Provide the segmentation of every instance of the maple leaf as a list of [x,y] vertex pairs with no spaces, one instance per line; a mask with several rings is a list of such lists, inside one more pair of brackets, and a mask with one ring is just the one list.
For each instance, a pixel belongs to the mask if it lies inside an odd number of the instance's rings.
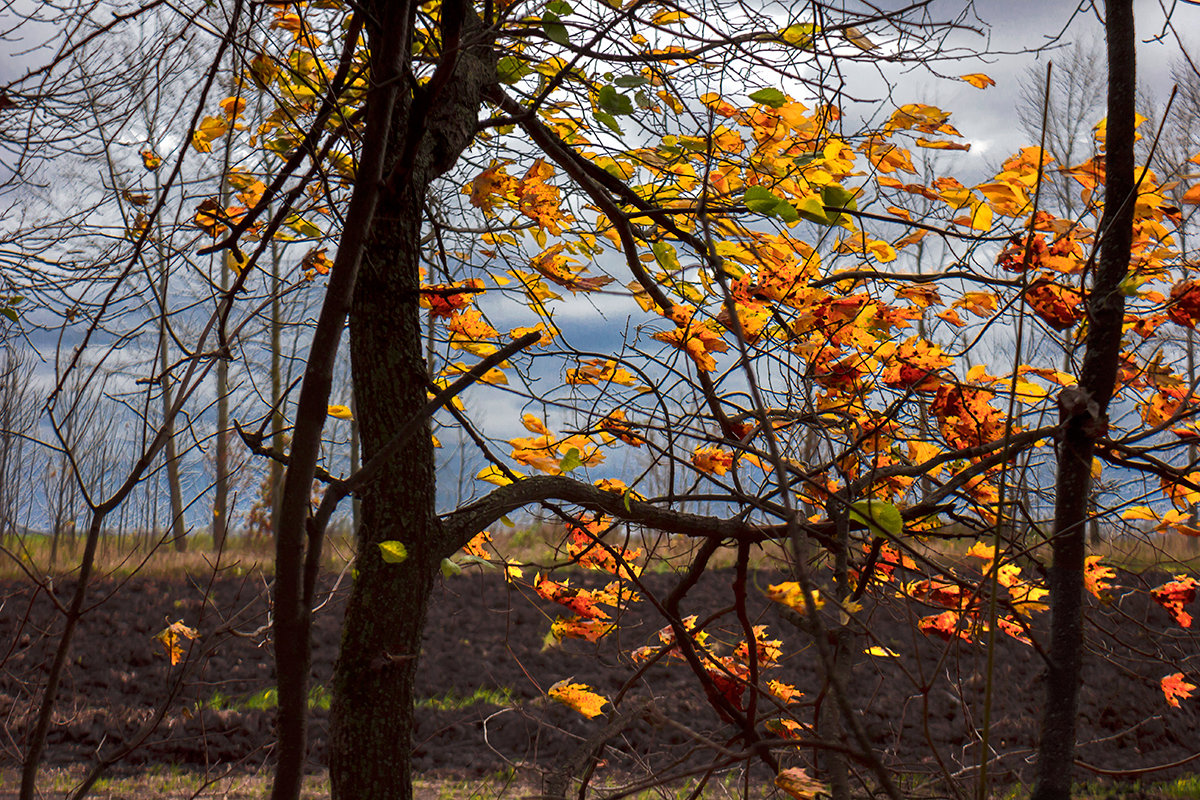
[[604,620],[609,618],[609,614],[597,605],[599,599],[586,589],[575,590],[571,589],[566,582],[561,584],[539,574],[535,578],[533,586],[538,595],[546,599],[564,606],[573,611],[582,618],[597,620]]
[[716,323],[712,320],[696,321],[690,317],[691,309],[683,310],[687,307],[676,306],[672,316],[677,326],[674,330],[655,333],[652,338],[674,346],[685,351],[693,360],[699,369],[708,372],[715,370],[716,364],[711,352],[725,352],[729,347],[722,339],[719,332],[713,327]]
[[470,193],[470,200],[471,204],[489,214],[493,212],[499,202],[511,203],[516,200],[515,191],[516,179],[506,173],[504,165],[498,165],[494,163],[479,175],[463,190]]
[[474,308],[468,308],[450,316],[447,326],[451,334],[450,339],[451,347],[464,350],[480,357],[485,357],[496,351],[496,347],[488,341],[498,338],[499,334],[483,317],[481,312]]
[[616,625],[602,620],[578,617],[558,618],[551,624],[551,634],[556,641],[568,638],[580,639],[594,643],[616,629]]
[[936,391],[939,385],[943,382],[938,373],[953,366],[953,359],[946,355],[939,346],[921,338],[913,337],[894,349],[881,350],[879,358],[889,364],[883,374],[883,382],[887,385],[922,392]]
[[707,474],[725,475],[733,466],[733,454],[717,446],[699,447],[694,451],[691,459],[694,466],[701,471]]
[[565,243],[558,243],[530,260],[530,266],[537,272],[558,285],[568,289],[573,293],[595,291],[614,281],[611,277],[605,276],[583,277],[586,268],[573,269],[569,265],[577,262],[561,253],[566,247]]
[[1115,571],[1110,567],[1101,563],[1103,556],[1093,555],[1085,558],[1084,580],[1086,589],[1098,599],[1105,600],[1109,598],[1108,591],[1111,587],[1110,580],[1116,576]]
[[1055,330],[1063,331],[1072,327],[1082,319],[1085,313],[1083,293],[1073,287],[1065,286],[1044,278],[1033,282],[1026,291],[1026,301],[1035,312]]
[[[749,675],[749,671],[745,666],[727,657],[719,659],[720,666],[713,666],[706,669],[707,674],[717,692],[732,706],[740,710],[744,709],[743,700]],[[718,713],[729,722],[726,715],[718,708]]]
[[602,714],[602,709],[608,702],[604,697],[593,691],[591,687],[585,684],[573,683],[569,678],[557,682],[550,687],[547,693],[549,697],[566,705],[589,718],[593,718]]
[[1167,315],[1169,319],[1179,325],[1194,329],[1200,318],[1200,282],[1192,280],[1185,280],[1173,285],[1170,292],[1170,300],[1167,309]]
[[1176,673],[1162,677],[1160,686],[1169,705],[1177,708],[1181,708],[1180,699],[1187,699],[1191,697],[1193,692],[1197,687],[1185,681],[1183,673]]
[[799,701],[805,694],[801,691],[797,690],[795,686],[771,679],[768,683],[768,691],[774,696],[786,704],[791,704]]
[[483,280],[476,278],[447,284],[423,286],[420,295],[420,306],[429,310],[431,316],[437,318],[449,318],[469,306],[484,287]]
[[615,409],[599,421],[598,426],[601,431],[601,438],[608,437],[606,444],[615,438],[634,447],[641,448],[642,440],[633,430],[626,418],[624,410],[620,409]]
[[[759,668],[765,668],[776,665],[782,653],[782,641],[766,638],[766,625],[753,627],[756,644],[756,653]],[[743,664],[750,664],[749,643],[743,640],[734,651],[733,657]]]
[[482,531],[472,538],[467,544],[462,547],[463,552],[481,559],[486,559],[490,556],[485,548],[487,544],[492,542],[492,537],[489,531]]
[[934,635],[944,640],[949,641],[957,637],[966,640],[970,640],[970,635],[967,629],[959,626],[960,615],[954,611],[946,611],[939,614],[921,618],[918,622],[918,629],[927,635]]
[[622,577],[634,577],[641,572],[639,567],[630,563],[641,557],[641,550],[636,548],[613,547],[611,551],[601,545],[601,537],[610,526],[609,519],[601,514],[589,519],[578,519],[569,526],[568,549],[568,556],[582,566],[607,572]]
[[307,252],[302,259],[300,265],[301,269],[307,273],[308,277],[312,277],[316,275],[324,275],[329,273],[333,266],[332,260],[328,258],[326,249],[322,248],[315,248]]
[[199,635],[197,630],[184,624],[181,619],[169,625],[152,638],[156,639],[166,652],[172,666],[176,665],[184,658],[183,641],[196,639]]
[[1027,634],[1027,630],[1018,623],[1009,617],[1001,617],[996,620],[997,626],[1000,630],[1014,639],[1026,645],[1032,645],[1032,641]]
[[[785,582],[775,585],[769,585],[765,593],[768,599],[786,606],[800,613],[807,613],[808,609],[803,590],[798,582]],[[814,589],[810,593],[814,608],[819,611],[824,605],[824,600],[819,596],[819,591]]]
[[1169,582],[1151,590],[1151,597],[1171,615],[1181,627],[1190,627],[1193,619],[1191,615],[1185,611],[1183,607],[1195,599],[1197,586],[1200,585],[1195,579],[1189,576],[1179,575],[1176,580]]

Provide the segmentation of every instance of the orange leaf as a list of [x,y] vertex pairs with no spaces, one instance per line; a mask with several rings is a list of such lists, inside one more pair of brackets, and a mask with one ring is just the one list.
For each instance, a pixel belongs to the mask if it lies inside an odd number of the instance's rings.
[[551,686],[548,691],[549,697],[568,706],[589,718],[593,718],[602,714],[601,708],[608,702],[605,698],[591,690],[587,684],[571,683],[569,679],[564,679]]
[[725,475],[728,470],[732,468],[733,458],[732,454],[719,447],[714,446],[697,448],[693,453],[692,462],[699,470],[708,474]]
[[1195,599],[1198,583],[1193,577],[1180,575],[1175,580],[1162,585],[1152,590],[1151,595],[1154,600],[1171,614],[1181,627],[1191,627],[1192,617],[1182,607]]
[[181,620],[172,623],[166,628],[155,635],[154,639],[158,641],[166,651],[172,665],[178,664],[184,658],[183,645],[183,640],[192,640],[198,637],[198,631],[186,625]]
[[1185,681],[1182,673],[1175,673],[1161,678],[1160,685],[1168,704],[1177,708],[1181,707],[1179,700],[1190,698],[1197,687]]
[[1109,580],[1115,577],[1116,573],[1112,568],[1101,564],[1102,556],[1087,556],[1085,564],[1084,580],[1087,590],[1096,597],[1103,600],[1107,597],[1107,590],[1111,588]]
[[994,80],[989,76],[983,73],[972,73],[959,76],[960,79],[979,89],[984,89],[996,85]]
[[805,769],[797,767],[781,771],[775,778],[775,785],[797,800],[810,800],[819,794],[828,793],[828,788],[823,784],[809,776]]

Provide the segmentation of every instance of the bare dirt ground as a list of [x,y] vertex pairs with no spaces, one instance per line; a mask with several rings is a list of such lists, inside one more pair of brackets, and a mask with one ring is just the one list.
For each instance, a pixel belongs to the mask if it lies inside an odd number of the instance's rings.
[[[712,758],[707,742],[735,748],[733,732],[712,712],[685,663],[663,659],[626,687],[636,673],[626,653],[651,642],[662,624],[645,601],[622,616],[620,632],[596,644],[572,640],[546,648],[549,625],[560,610],[493,573],[470,572],[444,581],[434,597],[417,688],[421,702],[414,755],[419,773],[469,778],[511,769],[528,776],[557,768],[606,722],[587,719],[544,696],[550,684],[565,678],[588,684],[610,699],[626,688],[622,709],[650,699],[658,717],[634,722],[611,741],[598,775],[664,774]],[[266,630],[266,587],[261,578],[228,576],[210,583],[146,578],[97,585],[92,594],[96,605],[82,621],[48,746],[47,765],[74,770],[130,745],[132,749],[114,768],[118,775],[163,768],[256,768],[271,759],[273,659]],[[1168,706],[1158,683],[1165,674],[1200,672],[1200,643],[1194,628],[1182,628],[1145,593],[1160,581],[1121,573],[1115,601],[1107,605],[1090,601],[1089,648],[1081,691],[1078,741],[1081,779],[1162,780],[1200,772],[1200,716],[1200,699],[1184,699],[1180,709]],[[851,694],[866,732],[886,764],[909,775],[969,776],[979,763],[986,653],[980,644],[924,637],[913,627],[917,611],[885,595],[860,615],[876,639],[859,636]],[[0,767],[9,771],[18,762],[24,721],[41,683],[60,621],[45,593],[11,581],[0,585],[0,715],[5,721]],[[1001,636],[995,656],[991,725],[992,773],[1005,782],[1029,781],[1042,697],[1043,662],[1036,649]],[[808,722],[821,691],[815,652],[759,591],[779,576],[752,575],[750,614],[784,644],[782,665],[769,675],[807,693],[795,717]],[[316,772],[326,763],[327,685],[332,671],[347,577],[318,613],[315,631],[311,761]],[[728,652],[742,638],[729,601],[732,572],[707,575],[682,602],[684,614],[723,614],[708,628]],[[177,619],[210,636],[192,644],[188,663],[172,667],[153,635]],[[663,597],[678,580],[674,575],[643,575],[645,591]],[[888,646],[899,656],[879,659],[861,652],[874,643]],[[787,757],[799,764],[812,756],[804,751]],[[238,634],[211,636],[224,624]],[[61,601],[71,587],[56,587]],[[168,708],[156,725],[156,708]],[[574,584],[589,579],[574,572]]]

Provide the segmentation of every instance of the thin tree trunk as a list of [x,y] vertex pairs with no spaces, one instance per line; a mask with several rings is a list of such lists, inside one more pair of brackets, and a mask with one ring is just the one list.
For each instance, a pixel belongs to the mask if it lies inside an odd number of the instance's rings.
[[1105,434],[1106,412],[1115,385],[1124,313],[1124,296],[1119,287],[1128,270],[1132,237],[1134,178],[1135,39],[1132,0],[1109,0],[1106,9],[1109,73],[1105,207],[1101,226],[1102,246],[1088,305],[1089,323],[1084,359],[1077,388],[1065,390],[1059,400],[1063,432],[1060,444],[1052,564],[1048,575],[1052,612],[1046,698],[1039,751],[1037,783],[1032,800],[1069,800],[1074,766],[1077,701],[1083,650],[1082,616],[1086,526],[1095,440]]
[[174,421],[171,411],[173,403],[169,371],[169,338],[167,332],[167,293],[169,285],[169,272],[163,259],[160,289],[159,351],[160,357],[162,410],[166,438],[165,456],[171,518],[171,540],[177,552],[184,552],[187,548],[186,533],[178,457],[175,438]]
[[[271,399],[272,415],[271,419],[272,447],[276,453],[286,452],[282,367],[282,297],[281,259],[278,244],[274,240],[271,247],[272,257],[271,286],[272,295],[270,329],[271,351]],[[272,537],[278,532],[284,473],[283,464],[277,460],[271,460],[269,470],[269,501],[271,505],[270,525]]]

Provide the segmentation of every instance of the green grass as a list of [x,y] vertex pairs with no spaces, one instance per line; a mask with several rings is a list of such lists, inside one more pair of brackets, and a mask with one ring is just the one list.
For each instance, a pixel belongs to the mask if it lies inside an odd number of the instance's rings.
[[[1190,776],[1169,781],[1138,780],[1126,781],[1090,781],[1074,786],[1073,797],[1077,800],[1200,800],[1200,776]],[[997,796],[998,800],[1028,800],[1031,794],[1031,787],[1023,786],[1014,786]]]
[[496,689],[484,688],[479,688],[469,695],[460,695],[452,691],[436,697],[418,698],[415,703],[416,708],[440,711],[452,711],[465,709],[480,705],[486,705],[500,707],[511,705],[512,701],[512,691],[507,688]]
[[[204,710],[231,711],[266,711],[275,709],[278,705],[278,693],[276,687],[268,687],[248,695],[240,696],[229,696],[217,691],[193,707],[193,712]],[[308,709],[330,710],[331,696],[326,687],[317,685],[310,688],[308,695]]]
[[[468,695],[449,692],[438,696],[419,698],[414,702],[418,709],[445,711],[461,710],[481,705],[502,707],[512,704],[512,691],[507,688],[480,688]],[[268,687],[248,695],[232,696],[217,691],[193,707],[193,713],[203,710],[232,711],[269,711],[278,707],[278,695],[276,687]],[[319,685],[309,688],[308,709],[330,710],[331,694],[327,688]]]

